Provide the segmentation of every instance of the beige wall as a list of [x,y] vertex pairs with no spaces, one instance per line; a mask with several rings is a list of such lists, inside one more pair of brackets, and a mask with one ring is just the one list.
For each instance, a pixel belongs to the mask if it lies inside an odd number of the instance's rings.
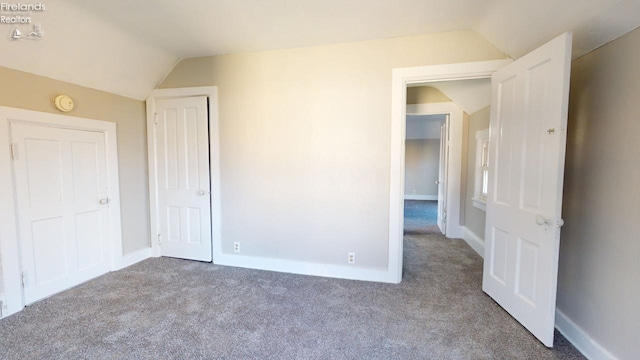
[[640,148],[638,140],[640,126],[638,100],[640,96],[640,68],[636,59],[640,53],[640,30],[636,30],[598,49],[573,62],[570,103],[563,211],[564,226],[561,237],[557,304],[559,309],[598,342],[620,359],[637,359],[639,354],[640,321],[640,262],[637,257],[640,252]]
[[467,149],[467,160],[466,194],[464,198],[464,226],[480,238],[484,239],[485,224],[486,218],[486,213],[478,208],[474,207],[471,199],[474,195],[475,191],[476,144],[476,131],[489,128],[490,118],[490,105],[470,115],[468,124]]
[[440,139],[409,139],[405,141],[405,195],[428,195],[437,197],[438,193],[438,187],[435,182],[438,180],[439,170]]
[[504,54],[474,32],[452,32],[411,37],[303,48],[190,59],[180,62],[162,83],[160,88],[214,85],[219,86],[221,150],[222,224],[223,252],[232,253],[232,242],[240,241],[244,255],[332,264],[346,265],[347,252],[356,252],[357,260],[355,267],[387,269],[388,256],[389,172],[392,68],[506,58]]
[[406,103],[409,105],[416,104],[431,103],[448,102],[453,101],[450,99],[439,90],[433,87],[429,86],[419,86],[415,87],[407,87]]
[[123,242],[123,250],[125,254],[149,246],[148,188],[145,107],[144,102],[64,82],[6,68],[0,66],[0,106],[5,106],[51,113],[60,114],[53,104],[52,99],[59,94],[67,94],[74,99],[76,108],[66,115],[116,122],[117,126],[118,146]]

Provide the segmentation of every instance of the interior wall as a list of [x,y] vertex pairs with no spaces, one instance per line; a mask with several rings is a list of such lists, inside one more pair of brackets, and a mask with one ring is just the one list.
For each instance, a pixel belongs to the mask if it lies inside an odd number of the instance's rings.
[[407,105],[421,104],[426,103],[451,102],[452,100],[450,99],[439,90],[433,87],[429,86],[417,86],[413,87],[407,87],[406,101]]
[[[0,67],[0,106],[4,106],[57,114],[62,114],[54,107],[53,99],[56,95],[66,94],[75,100],[75,109],[66,115],[109,121],[117,124],[118,147],[123,245],[124,255],[149,246],[148,182],[145,103],[140,101],[64,82],[3,67]],[[7,129],[0,129],[3,133]]]
[[159,87],[164,88],[213,85],[219,88],[222,207],[222,252],[233,254],[233,242],[241,242],[243,255],[347,266],[347,252],[356,252],[356,268],[388,269],[389,174],[390,156],[391,78],[392,68],[501,59],[506,56],[475,32],[462,31],[373,41],[189,59],[181,61]]
[[640,131],[638,116],[638,100],[640,96],[640,68],[637,64],[637,56],[640,52],[640,30],[636,30],[574,61],[571,77],[571,88],[563,205],[564,226],[561,233],[557,306],[570,319],[615,356],[621,359],[638,359],[638,340],[640,336],[640,308],[637,303],[640,298],[640,262],[637,257],[640,252],[640,176],[638,135]]
[[434,196],[437,198],[438,192],[438,185],[435,183],[438,179],[439,171],[440,139],[408,139],[405,143],[405,195]]
[[466,228],[482,239],[484,239],[486,215],[486,212],[474,207],[471,199],[474,195],[475,191],[476,144],[476,131],[489,128],[490,120],[490,105],[470,115],[468,124],[467,149],[467,170],[466,193],[464,199],[464,224]]

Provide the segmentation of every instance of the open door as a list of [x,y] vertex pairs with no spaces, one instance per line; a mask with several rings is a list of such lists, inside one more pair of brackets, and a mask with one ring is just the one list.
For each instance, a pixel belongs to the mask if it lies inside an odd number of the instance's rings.
[[438,185],[437,214],[437,225],[443,235],[446,235],[446,206],[447,182],[448,160],[449,138],[449,134],[448,130],[449,126],[449,119],[450,117],[447,113],[445,122],[441,125],[440,140],[439,167],[439,172],[437,184]]
[[560,229],[562,225],[561,213],[571,53],[571,33],[566,33],[494,73],[492,80],[492,101],[490,131],[489,180],[483,283],[483,290],[549,348],[553,345]]

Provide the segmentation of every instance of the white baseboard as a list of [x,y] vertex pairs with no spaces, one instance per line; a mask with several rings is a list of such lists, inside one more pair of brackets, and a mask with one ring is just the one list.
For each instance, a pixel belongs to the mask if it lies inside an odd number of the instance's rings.
[[438,195],[405,195],[404,198],[406,200],[438,200]]
[[484,242],[483,238],[479,236],[467,228],[462,226],[463,231],[462,232],[462,239],[475,251],[482,257],[484,257]]
[[558,309],[556,308],[555,328],[589,360],[614,360],[618,358],[614,356],[601,345],[592,338],[582,329],[563,313]]
[[134,252],[129,254],[123,255],[117,263],[113,271],[120,270],[127,267],[152,257],[154,257],[153,250],[152,248],[146,248]]
[[347,265],[343,266],[317,263],[278,259],[228,254],[214,254],[214,264],[227,266],[231,266],[261,270],[273,271],[306,275],[346,279],[390,283],[398,283],[397,279],[391,272],[387,270],[365,269]]

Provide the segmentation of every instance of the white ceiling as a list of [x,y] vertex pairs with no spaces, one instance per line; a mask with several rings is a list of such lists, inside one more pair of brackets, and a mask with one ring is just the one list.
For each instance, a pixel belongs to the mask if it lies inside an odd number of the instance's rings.
[[15,42],[8,39],[9,26],[3,24],[0,29],[7,29],[7,39],[0,42],[0,65],[140,99],[144,99],[178,60],[182,58],[368,40],[455,30],[472,30],[479,33],[501,50],[515,58],[519,57],[564,31],[574,30],[574,57],[581,55],[640,26],[640,0],[327,0],[76,0],[48,0],[44,13],[36,14],[45,32],[44,40]]
[[411,87],[420,86],[427,86],[436,88],[455,103],[459,107],[468,114],[472,114],[481,109],[491,104],[491,81],[489,77],[485,79],[459,80],[455,81],[433,82],[422,84],[415,84]]

